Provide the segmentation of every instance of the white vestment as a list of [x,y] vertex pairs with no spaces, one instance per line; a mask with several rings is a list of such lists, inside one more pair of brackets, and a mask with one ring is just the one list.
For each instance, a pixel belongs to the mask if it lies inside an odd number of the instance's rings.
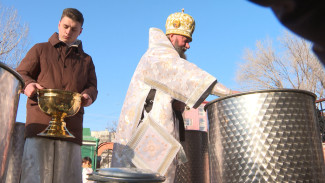
[[[173,99],[183,102],[189,107],[197,108],[205,99],[210,94],[212,89],[217,82],[215,78],[195,65],[180,57],[167,37],[160,29],[154,28],[150,28],[149,33],[149,47],[147,51],[143,56],[140,61],[131,80],[120,116],[115,141],[112,160],[112,167],[127,167],[132,166],[130,158],[125,156],[123,151],[132,137],[135,133],[139,124],[147,95],[151,89],[156,89],[156,93],[154,99],[152,109],[149,114],[151,118],[173,137],[178,141],[178,124],[176,124],[173,115],[172,103]],[[167,182],[174,177],[176,165],[174,161],[170,166],[166,174]],[[159,148],[159,145],[152,145],[146,150],[154,152],[154,148]]]

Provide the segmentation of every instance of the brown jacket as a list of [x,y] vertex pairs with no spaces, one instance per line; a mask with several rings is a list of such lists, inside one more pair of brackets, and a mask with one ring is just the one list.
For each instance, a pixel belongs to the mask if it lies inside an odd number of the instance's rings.
[[[33,46],[28,52],[25,57],[17,68],[18,73],[20,73],[24,80],[26,86],[30,83],[35,82],[48,89],[59,89],[81,93],[81,94],[86,93],[95,101],[97,97],[97,81],[94,64],[91,57],[83,51],[81,42],[77,47],[72,47],[68,48],[66,44],[62,42],[58,39],[58,34],[54,33],[50,38],[48,42],[40,43]],[[25,137],[34,137],[47,127],[51,118],[39,109],[36,96],[32,97],[27,99],[27,107],[26,128]],[[75,116],[65,118],[67,129],[77,138],[59,139],[61,140],[70,141],[82,145],[83,116],[84,112],[83,106]]]

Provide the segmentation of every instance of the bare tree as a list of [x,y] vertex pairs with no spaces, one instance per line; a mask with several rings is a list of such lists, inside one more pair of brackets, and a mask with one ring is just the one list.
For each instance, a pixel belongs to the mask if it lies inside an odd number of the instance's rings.
[[285,32],[279,39],[280,47],[279,45],[280,52],[273,48],[271,39],[267,39],[263,42],[261,41],[257,41],[255,50],[246,49],[243,58],[245,62],[241,63],[237,72],[236,80],[241,85],[244,90],[273,89],[280,88],[290,88],[307,90],[313,92],[320,98],[324,98],[325,80],[325,72],[323,67],[311,50],[311,44],[305,40],[299,38],[288,32]]
[[17,11],[13,8],[6,8],[0,4],[0,61],[14,68],[17,67],[27,50],[28,43],[27,39],[29,30],[29,26],[20,22],[20,17],[19,19]]
[[118,122],[117,121],[113,121],[111,122],[109,123],[111,124],[107,123],[107,128],[109,132],[111,132],[115,133],[118,125]]

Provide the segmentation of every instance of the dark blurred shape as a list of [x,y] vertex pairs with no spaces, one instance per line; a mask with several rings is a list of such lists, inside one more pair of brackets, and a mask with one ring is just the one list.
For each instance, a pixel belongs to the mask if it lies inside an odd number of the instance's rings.
[[325,30],[325,0],[248,0],[255,3],[266,7],[270,7],[281,23],[286,27],[295,33],[310,41],[314,43],[313,49],[316,54],[325,66],[325,38],[324,34]]

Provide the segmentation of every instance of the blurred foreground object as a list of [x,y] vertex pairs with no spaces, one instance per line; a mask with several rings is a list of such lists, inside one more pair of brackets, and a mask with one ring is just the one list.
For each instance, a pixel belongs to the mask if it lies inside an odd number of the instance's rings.
[[7,168],[8,158],[8,154],[10,147],[10,143],[15,124],[20,93],[24,85],[23,79],[21,77],[17,72],[5,64],[0,62],[0,119],[0,161],[1,165],[0,168],[0,182],[4,182],[4,173]]
[[248,0],[250,1],[263,6],[272,8],[273,11],[281,23],[289,29],[299,35],[313,42],[314,44],[313,49],[316,54],[324,65],[325,63],[325,38],[324,34],[325,30],[325,2],[322,0],[307,0],[309,1],[300,0]]

